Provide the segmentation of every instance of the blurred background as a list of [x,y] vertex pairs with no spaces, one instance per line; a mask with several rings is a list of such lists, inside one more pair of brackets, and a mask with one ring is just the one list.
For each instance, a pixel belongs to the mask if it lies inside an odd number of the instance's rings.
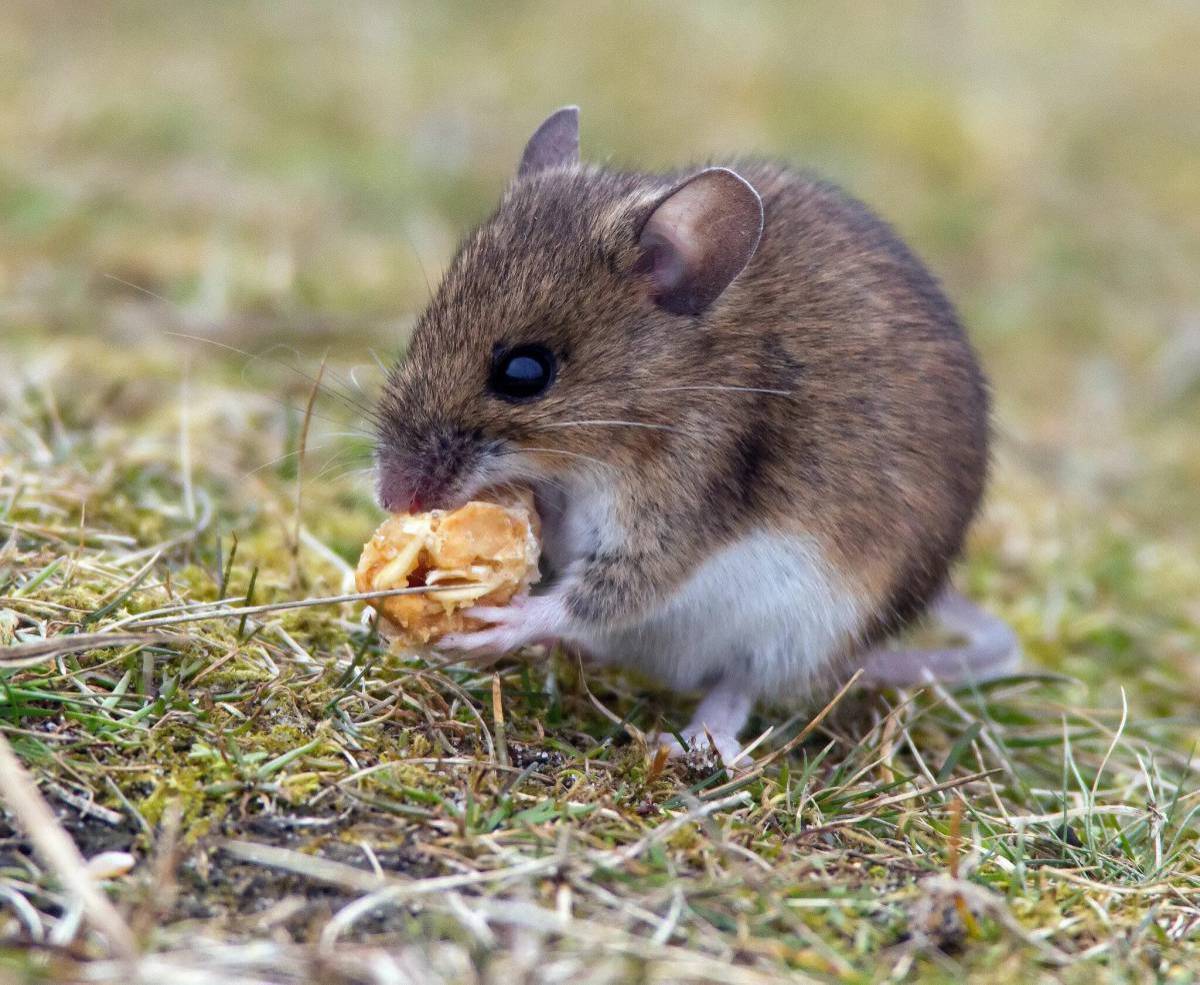
[[[89,468],[137,461],[138,443],[173,434],[183,400],[212,442],[206,462],[238,457],[237,477],[287,452],[295,418],[270,419],[258,432],[279,435],[246,451],[236,412],[262,398],[302,404],[309,382],[276,363],[179,338],[187,334],[254,353],[290,351],[284,360],[312,374],[326,353],[358,399],[369,400],[376,356],[390,360],[462,233],[488,213],[510,176],[528,134],[552,108],[579,103],[585,158],[653,168],[747,152],[778,156],[820,169],[888,217],[946,283],[994,379],[1000,440],[993,494],[974,546],[976,584],[1031,635],[1059,641],[1055,598],[1070,598],[1115,658],[1144,661],[1131,620],[1158,619],[1154,657],[1194,654],[1200,539],[1200,10],[1195,2],[1009,2],[863,5],[697,2],[624,3],[192,2],[6,2],[0,11],[0,391],[10,420],[35,408],[69,433],[101,429]],[[352,527],[327,535],[348,552],[375,520],[361,483],[337,503]],[[337,461],[338,431],[331,425],[327,461]]]

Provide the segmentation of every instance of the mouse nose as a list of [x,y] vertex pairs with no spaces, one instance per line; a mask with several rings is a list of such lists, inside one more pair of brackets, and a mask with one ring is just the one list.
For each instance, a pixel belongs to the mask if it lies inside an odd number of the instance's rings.
[[451,425],[430,425],[398,442],[381,444],[377,460],[377,483],[378,499],[385,510],[392,513],[414,513],[437,508],[446,508],[463,482],[464,470],[469,471],[477,439],[476,434]]
[[380,472],[378,479],[378,500],[383,509],[392,514],[421,512],[425,507],[427,499],[414,481],[398,469],[383,468]]
[[379,499],[381,507],[389,513],[394,514],[406,513],[411,514],[422,512],[426,506],[426,499],[418,492],[414,490],[403,490],[392,487],[382,489]]

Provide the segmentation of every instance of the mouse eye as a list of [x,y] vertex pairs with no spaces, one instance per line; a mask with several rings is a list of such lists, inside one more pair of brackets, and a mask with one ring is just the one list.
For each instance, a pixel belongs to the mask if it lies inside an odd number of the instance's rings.
[[509,400],[527,400],[541,395],[553,382],[556,370],[556,360],[552,352],[544,346],[537,344],[526,344],[507,349],[500,349],[494,356],[488,386],[493,394]]

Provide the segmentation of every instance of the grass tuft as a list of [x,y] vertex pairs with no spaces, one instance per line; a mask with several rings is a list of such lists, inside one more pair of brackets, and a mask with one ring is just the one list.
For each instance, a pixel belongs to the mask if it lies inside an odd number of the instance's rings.
[[[1200,368],[1195,270],[1200,268],[1193,81],[1200,22],[1189,5],[985,4],[956,11],[891,6],[863,19],[766,3],[622,5],[269,4],[72,6],[17,1],[0,15],[0,654],[0,977],[33,981],[438,983],[443,982],[1191,982],[1200,976],[1200,503]],[[583,108],[587,157],[670,166],[737,148],[791,157],[823,169],[883,210],[937,271],[960,306],[996,385],[998,450],[991,496],[957,577],[965,590],[1014,625],[1028,656],[1022,673],[975,688],[814,696],[755,718],[754,766],[743,774],[649,755],[643,736],[686,723],[689,702],[621,674],[589,671],[559,653],[476,667],[392,655],[361,619],[350,567],[378,519],[368,488],[373,397],[452,242],[500,195],[527,131],[548,109],[590,93]]]

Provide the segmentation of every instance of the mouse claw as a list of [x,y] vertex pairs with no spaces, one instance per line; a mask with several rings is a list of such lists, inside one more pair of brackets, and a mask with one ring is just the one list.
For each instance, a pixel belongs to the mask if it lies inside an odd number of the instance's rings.
[[437,645],[439,649],[472,653],[502,654],[536,643],[550,642],[559,637],[567,621],[565,606],[556,595],[523,597],[507,607],[480,606],[464,609],[464,616],[491,624],[483,629],[445,635]]
[[747,767],[750,763],[750,757],[742,751],[743,746],[736,736],[689,729],[682,734],[687,745],[682,744],[673,734],[661,733],[652,737],[650,744],[652,749],[661,747],[667,749],[668,758],[690,760],[695,757],[701,757],[708,752],[715,752],[721,762],[727,769],[735,767]]
[[501,624],[507,622],[515,609],[520,607],[519,602],[510,607],[492,606],[475,606],[463,610],[463,614],[468,617],[489,624]]

